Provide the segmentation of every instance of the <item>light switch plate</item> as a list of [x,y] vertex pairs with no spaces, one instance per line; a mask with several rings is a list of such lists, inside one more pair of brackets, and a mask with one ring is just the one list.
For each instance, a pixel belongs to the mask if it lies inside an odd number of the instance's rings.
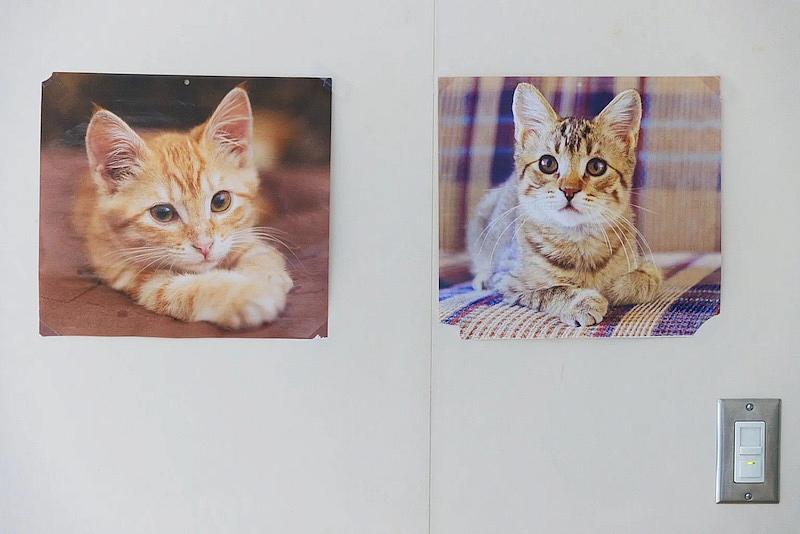
[[[717,478],[716,503],[779,503],[779,461],[780,439],[780,421],[781,399],[720,399],[718,403],[717,432]],[[765,422],[764,442],[765,448],[763,457],[764,483],[734,483],[734,468],[736,459],[735,448],[735,432],[736,422],[761,421]]]

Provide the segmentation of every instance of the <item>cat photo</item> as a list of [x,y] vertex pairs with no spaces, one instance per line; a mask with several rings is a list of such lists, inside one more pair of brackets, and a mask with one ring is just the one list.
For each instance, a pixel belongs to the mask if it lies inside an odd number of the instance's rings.
[[[506,338],[689,335],[719,310],[719,282],[713,287],[714,278],[719,278],[719,102],[716,78],[629,79],[597,78],[503,79],[440,79],[440,316],[443,323],[457,325],[463,338]],[[694,199],[698,179],[711,192]],[[450,144],[457,138],[460,150],[454,154]],[[711,222],[707,212],[708,202],[715,211]],[[690,235],[696,231],[707,232],[701,239]],[[484,155],[487,144],[491,149],[491,160]]]
[[327,255],[330,125],[330,79],[239,79],[184,77],[57,74],[43,84],[42,223],[40,282],[42,334],[198,336],[309,337],[327,334]]

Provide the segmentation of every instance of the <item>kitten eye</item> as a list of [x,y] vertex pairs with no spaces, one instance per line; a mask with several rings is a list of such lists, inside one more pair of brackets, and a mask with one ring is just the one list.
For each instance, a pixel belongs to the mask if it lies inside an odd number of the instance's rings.
[[592,158],[587,164],[586,169],[589,174],[593,176],[600,176],[606,172],[607,168],[607,163],[603,159],[599,158]]
[[558,163],[556,159],[551,155],[546,154],[542,156],[539,160],[539,168],[543,173],[547,174],[551,174],[555,173],[558,169]]
[[228,209],[231,203],[231,194],[227,191],[219,191],[212,197],[211,204],[211,210],[214,212],[222,212]]
[[169,204],[159,204],[154,206],[149,210],[152,217],[158,221],[164,223],[172,221],[176,216],[176,212],[173,206]]

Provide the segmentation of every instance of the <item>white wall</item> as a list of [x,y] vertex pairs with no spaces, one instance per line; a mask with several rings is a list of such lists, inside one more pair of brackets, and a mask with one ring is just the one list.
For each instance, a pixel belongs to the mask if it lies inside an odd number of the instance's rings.
[[[388,6],[368,2],[292,1],[283,2],[141,1],[131,2],[3,3],[0,26],[0,154],[3,160],[0,200],[0,533],[171,533],[175,532],[372,533],[423,532],[427,529],[430,308],[431,97],[432,4],[423,0]],[[332,183],[331,307],[330,338],[325,341],[194,340],[39,338],[37,332],[37,259],[39,86],[52,70],[251,75],[326,75],[334,77],[334,145]]]
[[[721,75],[723,111],[723,279],[722,315],[706,324],[696,337],[684,339],[509,342],[461,342],[451,328],[439,325],[434,329],[432,427],[432,531],[436,533],[745,533],[800,533],[800,351],[797,340],[800,255],[797,228],[800,165],[798,77],[800,5],[787,2],[595,2],[544,2],[464,0],[438,0],[437,64],[440,74],[609,75]],[[782,397],[783,401],[780,505],[715,505],[715,414],[717,398],[740,396]]]
[[[431,285],[433,54],[434,3],[422,0],[399,3],[297,0],[282,2],[139,2],[118,5],[96,1],[62,5],[31,2],[4,5],[0,31],[0,154],[3,160],[0,200],[0,533],[156,532],[423,533],[428,527],[428,427]],[[433,338],[432,533],[600,532],[793,532],[800,522],[800,433],[796,427],[800,357],[795,340],[800,259],[795,234],[800,156],[797,146],[798,6],[782,2],[664,2],[661,8],[629,0],[604,7],[595,2],[438,0],[436,60],[441,74],[721,74],[724,111],[724,314],[693,339],[508,343],[459,342],[454,332],[436,325]],[[255,75],[329,75],[334,77],[334,135],[330,338],[324,342],[52,338],[37,337],[38,85],[52,70]],[[714,505],[714,402],[721,396],[783,397],[782,503],[778,505]]]

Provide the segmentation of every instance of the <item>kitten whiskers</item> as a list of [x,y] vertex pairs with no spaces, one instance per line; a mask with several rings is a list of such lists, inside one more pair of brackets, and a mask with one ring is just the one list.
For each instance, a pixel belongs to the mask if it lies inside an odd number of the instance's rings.
[[514,210],[519,207],[519,204],[516,204],[496,217],[496,218],[489,222],[489,223],[478,236],[476,239],[476,241],[482,237],[483,235],[483,239],[479,248],[478,253],[482,251],[484,245],[489,236],[489,233],[492,227],[494,227],[501,219]]
[[525,218],[525,214],[518,216],[512,220],[510,224],[505,227],[498,237],[492,250],[490,257],[490,264],[493,264],[493,260],[494,254],[503,236],[508,230],[512,226],[517,222]]

